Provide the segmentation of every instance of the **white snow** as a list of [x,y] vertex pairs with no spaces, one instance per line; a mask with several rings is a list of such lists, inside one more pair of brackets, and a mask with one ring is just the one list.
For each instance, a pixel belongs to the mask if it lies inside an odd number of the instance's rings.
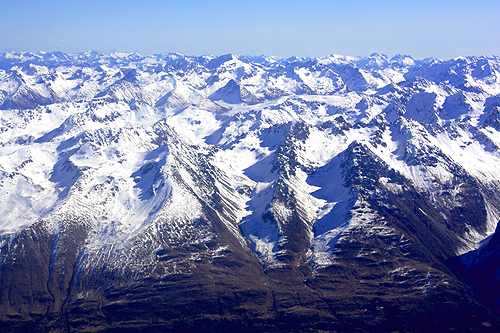
[[[44,65],[40,54],[5,53],[5,59],[14,63],[9,70],[0,70],[0,105],[5,105],[0,115],[0,235],[12,234],[43,218],[56,226],[69,216],[76,216],[92,226],[93,235],[87,247],[108,256],[111,246],[118,247],[138,234],[167,221],[175,231],[170,236],[179,239],[197,231],[193,221],[203,217],[203,203],[210,206],[214,195],[219,193],[221,210],[216,213],[244,246],[248,238],[264,265],[279,265],[276,256],[285,240],[279,229],[298,211],[308,229],[310,245],[309,258],[319,267],[334,262],[333,250],[338,240],[348,228],[366,227],[367,233],[390,234],[392,230],[344,184],[342,153],[354,142],[361,144],[432,200],[436,184],[453,184],[455,166],[497,194],[500,187],[500,130],[482,126],[484,111],[492,97],[500,93],[497,71],[478,78],[470,71],[463,75],[453,70],[453,60],[428,62],[397,55],[392,59],[378,55],[362,58],[333,55],[317,59],[224,56],[195,58],[174,54],[143,57],[134,53],[116,53],[109,55],[79,54],[69,58],[76,59],[73,65]],[[464,248],[473,248],[494,231],[500,215],[500,194],[494,197],[485,196],[487,216],[486,234],[471,228],[463,237]],[[232,80],[257,98],[254,106],[244,103],[241,96],[231,96],[237,103],[208,98]],[[286,203],[274,200],[278,183],[292,191],[298,208],[295,212]],[[388,177],[381,177],[376,185],[395,194],[401,194],[405,188]],[[17,99],[20,104],[43,98],[45,105],[12,110],[3,102]],[[278,160],[280,150],[286,145],[294,153],[286,163]],[[419,162],[421,152],[438,160],[436,164]],[[369,122],[380,119],[388,124],[384,129]],[[303,137],[293,132],[298,124],[302,125]],[[458,185],[449,191],[455,197],[461,190]],[[210,234],[199,230],[200,239]],[[34,62],[30,66],[18,65],[26,61]]]

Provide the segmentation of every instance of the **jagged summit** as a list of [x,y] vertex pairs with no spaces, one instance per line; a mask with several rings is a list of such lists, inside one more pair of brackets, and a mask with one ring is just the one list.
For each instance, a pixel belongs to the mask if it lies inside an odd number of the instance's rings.
[[500,60],[496,57],[418,60],[405,55],[357,57],[333,55],[320,58],[249,57],[232,55],[192,57],[170,52],[146,57],[135,53],[7,53],[0,54],[0,319],[5,329],[82,330],[154,329],[194,331],[205,330],[304,331],[310,330],[421,331],[470,328],[498,330],[500,322],[480,301],[471,288],[445,265],[450,258],[476,249],[495,231],[500,215]]

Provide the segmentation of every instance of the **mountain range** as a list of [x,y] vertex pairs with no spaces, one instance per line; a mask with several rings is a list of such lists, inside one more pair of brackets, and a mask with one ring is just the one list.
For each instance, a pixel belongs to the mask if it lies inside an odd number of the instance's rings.
[[500,57],[461,57],[453,59],[414,59],[406,55],[357,57],[333,55],[315,58],[222,55],[193,57],[174,53],[143,56],[136,53],[46,53],[8,52],[0,54],[0,323],[6,331],[105,332],[142,331],[269,331],[500,331],[500,230],[496,228],[500,215]]

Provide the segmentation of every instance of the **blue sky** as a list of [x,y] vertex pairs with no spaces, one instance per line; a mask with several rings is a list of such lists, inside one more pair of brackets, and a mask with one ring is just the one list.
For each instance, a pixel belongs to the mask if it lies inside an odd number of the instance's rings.
[[437,0],[407,1],[386,0],[300,1],[296,0],[238,1],[215,0],[211,1],[182,0],[170,1],[144,0],[14,0],[0,0],[0,51],[52,51],[75,52],[94,50],[103,52],[118,51],[128,52],[135,51],[145,55],[163,52],[177,52],[189,55],[236,53],[236,54],[290,56],[323,56],[331,54],[366,56],[374,52],[388,55],[409,54],[416,58],[433,57],[447,58],[462,55],[500,55],[500,0]]

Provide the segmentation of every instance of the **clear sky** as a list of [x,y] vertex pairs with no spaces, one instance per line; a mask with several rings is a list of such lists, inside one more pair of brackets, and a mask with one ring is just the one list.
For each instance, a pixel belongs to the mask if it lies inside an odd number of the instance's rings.
[[417,58],[432,57],[448,58],[463,55],[500,55],[500,0],[426,0],[408,1],[386,0],[320,0],[316,1],[284,0],[251,1],[225,0],[167,0],[0,0],[0,51],[48,51],[79,52],[93,50],[104,52],[118,51],[127,52],[136,51],[144,55],[165,52],[177,52],[188,55],[217,54],[231,53],[252,55],[299,56],[325,56],[331,54],[366,56],[375,52],[388,55],[407,54]]

